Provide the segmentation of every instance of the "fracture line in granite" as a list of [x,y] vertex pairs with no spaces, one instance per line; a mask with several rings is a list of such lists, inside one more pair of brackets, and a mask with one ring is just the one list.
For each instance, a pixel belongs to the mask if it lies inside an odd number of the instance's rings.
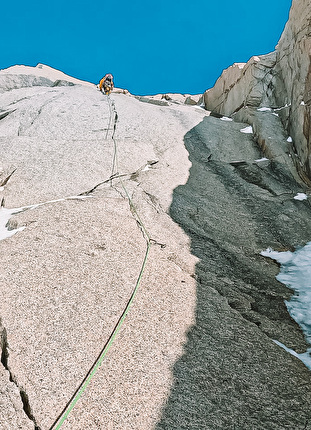
[[5,328],[2,324],[0,318],[0,336],[1,358],[1,363],[5,369],[9,374],[9,381],[13,383],[17,387],[23,405],[23,409],[25,413],[29,420],[31,420],[34,424],[34,430],[41,430],[39,426],[37,425],[36,420],[32,412],[30,405],[28,396],[24,388],[18,384],[17,380],[13,375],[10,369],[8,362],[9,356],[8,347],[7,332]]

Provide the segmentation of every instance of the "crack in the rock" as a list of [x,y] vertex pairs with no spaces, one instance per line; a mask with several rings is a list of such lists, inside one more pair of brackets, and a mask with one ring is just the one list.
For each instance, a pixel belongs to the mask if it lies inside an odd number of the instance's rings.
[[97,184],[89,190],[84,192],[79,193],[78,196],[87,196],[93,193],[96,189],[102,185],[112,181],[114,179],[116,179],[130,175],[128,174],[120,174],[117,172],[112,175],[107,179]]
[[15,110],[7,111],[0,113],[0,120],[4,119],[4,118],[15,111],[17,109],[13,109]]
[[62,93],[52,97],[48,100],[42,104],[35,114],[34,118],[33,118],[28,126],[26,125],[24,128],[21,124],[19,127],[18,132],[18,136],[21,136],[26,130],[30,128],[39,117],[43,110],[46,106],[54,101],[64,95],[63,91]]
[[262,189],[267,191],[274,196],[278,195],[277,194],[265,181],[261,174],[260,173],[260,169],[261,168],[256,165],[251,165],[245,162],[240,162],[242,163],[229,163],[235,167],[235,170],[239,175],[245,181]]
[[11,173],[2,180],[0,180],[0,187],[2,187],[6,185],[11,177],[14,173],[16,170],[15,168]]
[[146,162],[148,163],[138,169],[134,172],[131,173],[121,174],[118,172],[113,173],[109,178],[100,182],[93,187],[91,189],[84,192],[79,193],[78,196],[87,196],[93,193],[100,186],[110,182],[111,184],[114,179],[118,179],[124,177],[128,177],[132,180],[136,180],[139,175],[143,170],[144,168],[153,166],[154,164],[158,163],[158,160],[152,160]]
[[159,200],[157,197],[143,189],[143,191],[148,198],[147,202],[154,208],[157,213],[163,213],[165,212],[160,203],[159,204]]
[[6,329],[3,327],[0,320],[1,335],[0,337],[1,341],[0,340],[1,352],[1,362],[7,371],[8,363],[8,346]]
[[1,358],[1,363],[5,369],[9,374],[9,379],[17,388],[19,392],[23,406],[23,409],[28,418],[34,423],[34,430],[41,430],[37,423],[32,411],[29,400],[28,396],[24,388],[19,385],[16,379],[13,375],[8,364],[9,353],[8,349],[9,349],[8,345],[7,334],[6,328],[2,325],[1,318],[0,320],[0,336]]
[[41,428],[37,425],[36,420],[32,412],[28,396],[24,389],[18,386],[14,380],[12,380],[17,386],[20,391],[20,394],[23,405],[23,409],[28,418],[34,423],[34,430],[41,430]]
[[37,96],[35,95],[31,96],[26,96],[16,100],[9,104],[8,106],[11,106],[16,104],[24,100],[31,100],[29,99],[33,98]]
[[261,69],[266,69],[266,72],[262,78],[256,77],[253,72],[257,68],[260,66],[256,63],[246,63],[243,69],[244,70],[236,81],[231,84],[219,98],[225,95],[225,96],[212,110],[217,112],[217,110],[220,106],[226,102],[226,96],[231,90],[231,89],[239,84],[245,75],[247,70],[250,69],[251,74],[253,78],[257,81],[248,91],[248,92],[240,106],[235,109],[231,114],[237,113],[242,108],[247,106],[247,102],[250,95],[254,88],[255,87],[260,84],[265,85],[265,79],[270,73],[272,76],[270,80],[266,85],[268,86],[272,79],[274,75],[273,74],[275,67],[277,63],[277,60],[275,60],[273,65],[271,66],[265,64],[261,64]]

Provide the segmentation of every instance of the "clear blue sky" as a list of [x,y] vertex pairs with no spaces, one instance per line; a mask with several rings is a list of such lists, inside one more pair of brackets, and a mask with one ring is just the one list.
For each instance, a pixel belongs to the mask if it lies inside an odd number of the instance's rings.
[[223,70],[235,62],[245,62],[253,55],[259,55],[273,51],[288,18],[291,0],[117,0],[108,2],[73,0],[55,0],[51,1],[37,0],[2,1],[1,9],[0,70],[19,63],[34,66],[38,63],[44,63],[75,77],[97,83],[107,71],[115,76],[116,86],[126,88],[134,94],[151,94],[168,92],[201,93],[212,86]]

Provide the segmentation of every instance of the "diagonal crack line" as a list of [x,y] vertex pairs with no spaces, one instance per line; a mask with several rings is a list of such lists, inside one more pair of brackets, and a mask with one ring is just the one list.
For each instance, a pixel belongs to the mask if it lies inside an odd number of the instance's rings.
[[46,106],[54,101],[64,95],[63,91],[62,93],[52,97],[44,103],[43,103],[39,109],[38,108],[37,114],[31,123],[30,126],[31,127],[41,114],[43,110]]
[[28,418],[34,423],[34,430],[41,430],[37,423],[32,411],[30,404],[28,395],[23,387],[19,385],[10,368],[8,363],[9,355],[9,349],[6,328],[2,324],[1,317],[0,319],[0,337],[1,359],[1,363],[5,369],[9,374],[9,379],[18,389],[21,399],[23,405],[23,409]]
[[124,177],[128,177],[132,180],[136,180],[136,179],[142,171],[144,167],[148,166],[152,166],[157,163],[159,162],[154,160],[153,160],[151,161],[147,161],[147,164],[144,165],[135,171],[134,172],[126,173],[122,174],[118,172],[114,173],[107,179],[102,181],[94,186],[94,187],[87,191],[79,193],[78,196],[86,196],[91,194],[100,186],[110,182],[115,179],[119,179]]
[[21,136],[22,134],[23,133],[31,127],[32,127],[35,122],[39,117],[46,106],[64,95],[64,92],[60,93],[62,94],[57,94],[56,96],[52,96],[49,100],[45,101],[39,108],[35,114],[34,118],[33,118],[27,126],[26,124],[23,128],[23,125],[20,125],[18,131],[18,136]]
[[2,187],[6,185],[13,174],[15,173],[16,169],[14,169],[10,174],[1,181],[0,182],[0,187]]
[[4,112],[1,112],[0,115],[0,120],[4,119],[4,118],[15,111],[16,109],[13,110]]
[[83,192],[77,195],[80,196],[86,196],[92,193],[99,187],[102,185],[107,183],[113,180],[113,179],[117,179],[122,177],[129,176],[129,174],[119,174],[118,172],[112,175],[107,179],[101,182],[96,185],[91,189],[87,191]]

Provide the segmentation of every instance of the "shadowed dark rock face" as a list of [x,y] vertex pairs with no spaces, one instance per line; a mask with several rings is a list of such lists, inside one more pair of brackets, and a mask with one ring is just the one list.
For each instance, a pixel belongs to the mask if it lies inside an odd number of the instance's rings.
[[298,202],[292,198],[301,188],[284,164],[274,160],[255,162],[262,157],[252,135],[239,132],[246,125],[209,117],[185,135],[185,143],[192,165],[187,183],[175,189],[170,212],[172,217],[187,233],[191,240],[192,251],[199,259],[196,269],[197,287],[196,323],[189,332],[184,352],[173,368],[174,383],[165,408],[156,429],[201,429],[311,429],[311,374],[301,362],[277,346],[272,339],[278,340],[299,352],[305,351],[306,345],[301,331],[288,314],[284,302],[292,292],[274,279],[279,269],[275,263],[260,256],[260,251],[270,246],[277,250],[286,250],[305,243],[311,238],[311,209],[309,201]]

